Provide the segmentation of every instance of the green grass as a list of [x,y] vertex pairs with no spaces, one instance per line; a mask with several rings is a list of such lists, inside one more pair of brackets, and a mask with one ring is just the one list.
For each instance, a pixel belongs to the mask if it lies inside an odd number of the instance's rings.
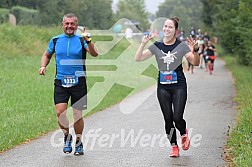
[[231,72],[235,81],[236,95],[235,99],[238,105],[237,124],[233,129],[227,143],[228,159],[230,162],[231,166],[244,167],[251,167],[252,165],[252,108],[252,90],[251,86],[252,80],[252,67],[248,67],[237,64],[236,58],[229,56],[225,56],[223,57],[227,64],[226,65]]
[[[28,26],[12,27],[8,25],[0,25],[0,64],[1,68],[0,73],[0,88],[1,92],[0,97],[0,119],[0,152],[10,149],[19,144],[41,136],[41,135],[58,128],[53,99],[53,81],[55,73],[55,61],[53,57],[47,68],[46,76],[38,76],[38,70],[42,54],[46,48],[51,37],[62,32],[61,28],[56,27],[52,28],[41,28]],[[132,44],[123,38],[116,46],[106,54],[102,55],[97,58],[92,58],[88,55],[87,64],[88,106],[88,110],[83,114],[86,116],[102,110],[110,106],[120,102],[124,98],[142,90],[156,83],[154,79],[156,74],[154,66],[150,64],[155,60],[151,59],[143,63],[138,63],[133,61],[133,57],[137,47],[138,43]],[[106,37],[95,37],[95,40],[106,40]]]
[[[38,70],[40,58],[38,57],[31,57],[23,56],[11,57],[5,56],[0,58],[0,64],[1,68],[0,73],[0,82],[1,80],[0,88],[1,92],[0,99],[1,103],[0,104],[1,109],[0,114],[1,121],[0,122],[0,134],[1,138],[0,143],[0,151],[2,151],[12,147],[20,143],[39,136],[44,133],[49,131],[57,127],[53,103],[53,98],[52,94],[53,88],[53,73],[48,72],[47,77],[42,77],[38,76]],[[51,67],[47,70],[50,71]]]

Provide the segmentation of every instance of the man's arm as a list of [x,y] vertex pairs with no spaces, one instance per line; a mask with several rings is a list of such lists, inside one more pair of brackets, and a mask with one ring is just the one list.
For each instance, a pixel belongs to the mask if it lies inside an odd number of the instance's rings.
[[52,54],[48,53],[47,49],[42,56],[41,61],[41,65],[39,71],[39,75],[45,75],[46,69],[46,67],[49,63],[52,56]]
[[98,49],[97,49],[92,41],[91,40],[88,44],[88,48],[86,49],[90,54],[91,55],[94,57],[97,57],[98,55]]
[[88,52],[92,55],[90,56],[97,57],[98,55],[98,50],[95,46],[93,42],[91,40],[91,36],[90,34],[86,32],[86,27],[84,26],[82,30],[82,33],[81,34],[84,39],[88,45],[88,48],[86,48],[87,52]]

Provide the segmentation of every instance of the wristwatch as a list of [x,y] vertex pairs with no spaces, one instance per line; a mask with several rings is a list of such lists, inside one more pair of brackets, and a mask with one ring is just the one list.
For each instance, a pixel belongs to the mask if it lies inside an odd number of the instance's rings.
[[90,33],[82,33],[81,35],[83,36],[87,44],[89,44],[91,41],[92,40],[91,35]]
[[86,39],[87,44],[89,44],[91,41],[92,40],[91,35],[92,34],[88,33],[87,32]]

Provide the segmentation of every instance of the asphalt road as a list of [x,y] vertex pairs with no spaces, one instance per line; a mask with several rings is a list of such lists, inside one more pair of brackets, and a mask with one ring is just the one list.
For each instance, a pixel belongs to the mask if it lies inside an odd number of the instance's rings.
[[62,152],[62,147],[60,138],[62,135],[60,131],[52,132],[40,138],[19,146],[0,155],[0,167],[8,167],[6,166],[19,167],[45,167],[82,166],[89,167],[102,166],[106,167],[129,166],[139,167],[156,166],[154,167],[171,166],[208,167],[225,166],[226,164],[223,158],[224,147],[227,136],[227,132],[234,122],[235,109],[235,105],[233,101],[234,93],[234,89],[231,74],[224,68],[224,62],[220,59],[216,59],[214,74],[210,75],[202,69],[196,68],[194,74],[186,73],[188,85],[188,99],[186,107],[185,116],[189,130],[192,145],[188,151],[184,151],[181,149],[179,158],[170,158],[168,155],[170,151],[170,147],[165,135],[163,119],[156,96],[156,85],[128,99],[126,104],[130,107],[143,97],[149,97],[135,111],[130,114],[125,114],[120,111],[119,105],[116,105],[103,111],[85,118],[85,147],[85,156],[74,156],[73,153],[67,155]]

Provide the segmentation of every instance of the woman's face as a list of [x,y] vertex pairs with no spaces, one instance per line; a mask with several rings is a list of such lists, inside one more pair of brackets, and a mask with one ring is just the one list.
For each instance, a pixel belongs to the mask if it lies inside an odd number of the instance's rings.
[[175,38],[176,31],[175,26],[173,21],[169,19],[168,18],[165,22],[163,27],[164,37],[168,38],[169,40],[173,38],[174,36]]

